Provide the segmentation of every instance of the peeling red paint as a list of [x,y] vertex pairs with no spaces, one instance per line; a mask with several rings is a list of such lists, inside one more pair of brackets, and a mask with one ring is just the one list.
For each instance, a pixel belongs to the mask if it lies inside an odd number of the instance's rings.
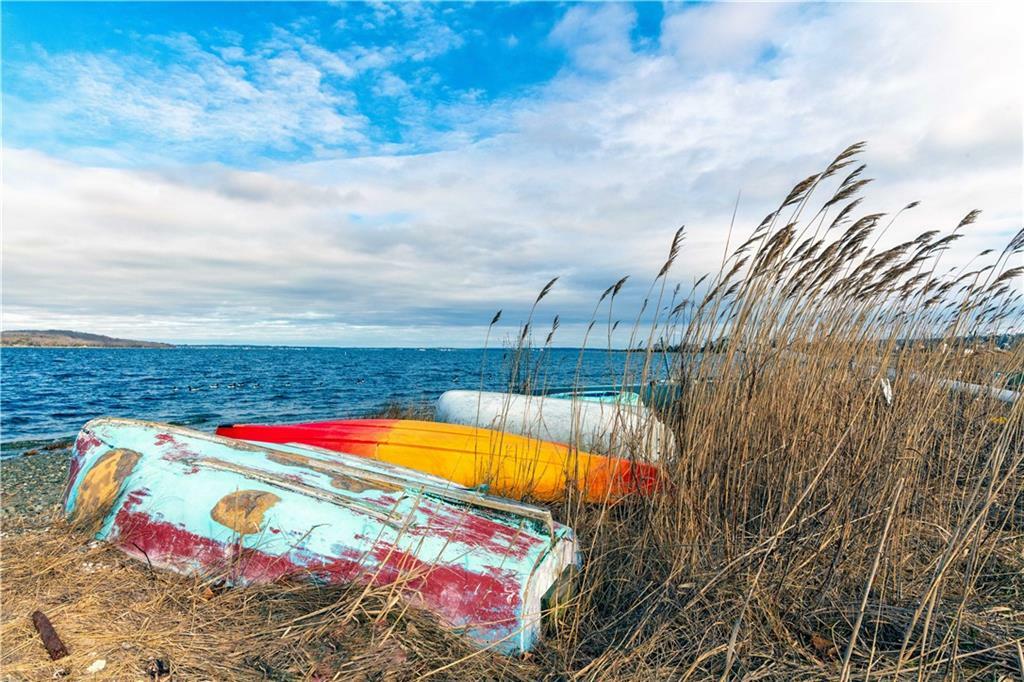
[[154,520],[144,512],[131,510],[123,507],[116,515],[114,533],[111,538],[124,552],[142,560],[190,572],[213,573],[225,571],[233,581],[250,582],[271,582],[282,578],[295,571],[286,558],[269,556],[256,550],[249,550],[244,553],[236,552],[240,547],[225,544],[196,534],[169,522]]
[[102,441],[91,432],[90,431],[82,430],[79,434],[76,440],[75,447],[76,452],[80,453],[83,457],[87,455],[90,450],[103,444]]
[[223,571],[234,581],[245,583],[274,582],[297,576],[309,576],[332,584],[367,583],[386,585],[405,579],[403,589],[422,606],[432,608],[453,625],[463,627],[479,625],[494,628],[515,624],[520,601],[519,583],[510,571],[488,566],[484,575],[455,565],[433,565],[386,543],[378,543],[369,554],[378,565],[369,567],[361,562],[362,555],[352,549],[339,546],[344,554],[336,557],[310,555],[299,548],[287,555],[275,556],[256,549],[218,541],[198,535],[171,523],[153,519],[147,513],[132,510],[141,498],[140,491],[133,491],[115,517],[115,531],[111,538],[123,551],[141,560],[190,572],[215,573]]
[[140,488],[128,492],[125,496],[125,501],[122,505],[122,509],[128,510],[130,511],[143,502],[144,498],[149,496],[149,492],[148,488]]
[[167,446],[167,452],[163,455],[163,459],[170,461],[174,461],[195,456],[195,453],[186,445],[177,441],[172,434],[161,433],[154,436],[154,444],[158,446]]
[[102,445],[102,441],[89,431],[82,430],[79,434],[72,450],[72,455],[69,462],[67,482],[62,495],[61,505],[66,505],[71,490],[75,482],[80,471],[85,458],[92,449]]
[[380,542],[371,553],[381,564],[375,583],[387,584],[411,573],[417,576],[407,583],[407,587],[416,591],[421,602],[429,604],[440,610],[457,625],[482,624],[498,628],[516,623],[516,614],[520,603],[519,584],[510,572],[498,570],[496,575],[483,575],[466,570],[456,565],[433,565],[419,559],[413,555]]
[[384,495],[379,495],[375,497],[371,498],[371,501],[377,502],[383,505],[390,506],[395,506],[400,502],[399,498],[393,495],[388,494]]
[[523,559],[537,546],[545,543],[545,540],[530,533],[481,516],[475,511],[460,512],[431,504],[421,504],[418,509],[429,519],[426,528],[410,528],[407,533],[417,536],[446,536],[455,541],[469,545],[480,545],[499,556]]
[[61,500],[61,505],[66,506],[71,490],[74,485],[81,470],[82,462],[82,458],[76,449],[69,462],[67,481],[65,485]]
[[[537,536],[526,528],[520,529],[481,515],[487,511],[467,506],[464,510],[436,504],[428,497],[424,497],[416,508],[426,519],[426,524],[413,524],[403,527],[403,534],[413,537],[441,537],[470,546],[479,546],[499,556],[520,559],[525,558],[536,546],[546,544],[547,540]],[[383,496],[369,497],[367,501],[393,507],[399,502],[395,497]],[[366,539],[362,536],[356,535],[356,539]]]

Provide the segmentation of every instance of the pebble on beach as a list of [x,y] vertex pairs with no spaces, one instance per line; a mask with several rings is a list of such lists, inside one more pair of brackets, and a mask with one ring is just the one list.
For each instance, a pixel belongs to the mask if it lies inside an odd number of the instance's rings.
[[70,443],[58,440],[59,447],[37,447],[33,456],[17,456],[4,458],[0,464],[0,518],[9,519],[14,517],[35,516],[54,510],[59,504],[65,482],[70,451]]

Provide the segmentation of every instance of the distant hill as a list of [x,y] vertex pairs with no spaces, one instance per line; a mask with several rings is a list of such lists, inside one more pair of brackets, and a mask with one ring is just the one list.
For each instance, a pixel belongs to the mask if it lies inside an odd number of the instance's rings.
[[172,348],[171,344],[115,338],[107,336],[66,330],[14,330],[0,332],[0,346],[11,347],[98,347],[121,348]]

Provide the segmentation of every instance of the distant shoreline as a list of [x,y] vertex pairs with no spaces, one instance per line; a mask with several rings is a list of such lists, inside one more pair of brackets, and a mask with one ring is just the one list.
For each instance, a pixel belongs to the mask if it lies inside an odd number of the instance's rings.
[[87,347],[110,348],[173,348],[173,344],[118,338],[69,330],[51,330],[13,330],[0,332],[0,346],[5,347],[66,348]]
[[148,346],[48,346],[38,345],[30,343],[0,343],[0,348],[34,348],[37,350],[45,350],[49,349],[58,350],[80,349],[97,350],[171,350],[182,346],[162,346],[160,347]]
[[[484,350],[495,351],[510,350],[500,345],[487,347],[421,346],[342,346],[307,344],[282,344],[250,342],[226,343],[169,343],[118,338],[69,330],[5,330],[0,333],[0,348],[47,348],[62,349],[85,348],[144,348],[161,349],[184,348],[235,348],[242,347],[265,348],[299,348],[365,350],[409,350],[418,351],[435,350],[445,351]],[[545,349],[537,348],[532,350],[606,352],[626,352],[631,349],[620,348],[557,346],[551,346]]]
[[0,348],[21,348],[44,349],[52,349],[56,350],[65,349],[136,349],[162,350],[173,349],[183,347],[169,344],[157,346],[153,345],[89,345],[85,344],[73,345],[56,345],[24,343],[12,343],[0,342]]
[[[471,347],[432,346],[428,347],[402,346],[334,346],[248,343],[222,344],[159,344],[147,345],[136,345],[88,345],[84,344],[68,345],[18,343],[0,342],[0,348],[65,349],[122,349],[129,348],[159,350],[178,349],[233,348],[270,349],[281,348],[326,350],[387,351],[399,350],[412,351],[477,351],[500,352],[507,349],[497,346],[485,347],[481,346]],[[560,346],[534,350],[608,353],[608,348],[589,347],[585,348]],[[617,353],[634,352],[645,352],[637,349],[613,348],[609,352]]]

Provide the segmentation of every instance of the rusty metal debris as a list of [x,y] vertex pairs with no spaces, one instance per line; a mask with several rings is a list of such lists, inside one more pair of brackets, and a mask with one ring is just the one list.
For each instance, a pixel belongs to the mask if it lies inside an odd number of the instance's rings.
[[34,626],[39,634],[48,653],[51,659],[55,661],[60,659],[68,655],[67,649],[50,622],[46,615],[38,610],[32,613],[32,621]]

